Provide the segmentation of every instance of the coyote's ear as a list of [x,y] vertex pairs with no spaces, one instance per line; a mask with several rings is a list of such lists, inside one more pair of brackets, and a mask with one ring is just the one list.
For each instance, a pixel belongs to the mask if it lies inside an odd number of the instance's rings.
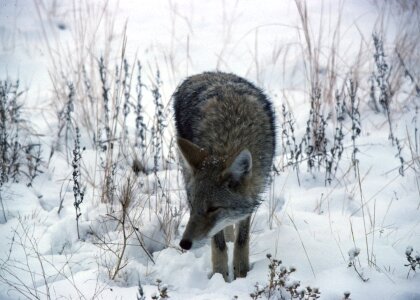
[[193,143],[188,140],[179,137],[177,140],[178,146],[184,158],[189,165],[191,167],[195,169],[199,168],[199,167],[202,162],[208,155],[207,151],[204,149]]
[[246,178],[250,176],[252,171],[252,156],[249,150],[248,149],[244,149],[236,156],[230,166],[224,171],[225,175],[229,176],[234,182],[238,183],[242,181]]

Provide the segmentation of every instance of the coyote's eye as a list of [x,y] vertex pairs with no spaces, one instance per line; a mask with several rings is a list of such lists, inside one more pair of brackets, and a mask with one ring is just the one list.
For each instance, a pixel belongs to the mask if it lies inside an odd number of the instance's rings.
[[207,209],[207,213],[211,213],[215,212],[221,208],[219,207],[210,207]]
[[236,181],[236,180],[231,179],[227,181],[226,185],[230,190],[234,190],[236,189],[240,186],[240,182]]

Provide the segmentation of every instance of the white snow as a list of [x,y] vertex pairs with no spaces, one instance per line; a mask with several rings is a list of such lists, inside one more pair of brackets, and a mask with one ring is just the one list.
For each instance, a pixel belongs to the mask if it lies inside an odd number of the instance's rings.
[[[304,287],[308,285],[321,289],[321,299],[342,299],[348,290],[352,299],[420,299],[420,275],[411,271],[407,279],[406,253],[420,253],[420,210],[418,160],[410,151],[409,140],[414,141],[414,104],[400,96],[392,105],[394,133],[402,141],[404,161],[417,165],[417,171],[412,167],[406,168],[404,177],[399,174],[400,163],[397,150],[388,138],[389,130],[385,115],[376,113],[367,105],[368,99],[360,99],[361,135],[357,140],[360,180],[356,177],[352,163],[352,145],[350,133],[346,135],[342,160],[336,178],[326,187],[324,172],[307,173],[305,163],[300,164],[299,176],[291,166],[279,172],[263,196],[263,202],[253,217],[250,250],[251,269],[246,278],[225,282],[221,274],[211,275],[211,248],[209,242],[199,248],[184,252],[177,246],[189,217],[178,164],[167,163],[168,169],[154,174],[142,175],[136,179],[129,215],[139,230],[130,232],[122,263],[127,264],[112,281],[109,275],[117,260],[110,250],[121,251],[121,234],[112,215],[121,215],[117,204],[114,211],[100,200],[100,191],[91,187],[101,181],[96,150],[88,147],[90,139],[82,135],[82,163],[87,189],[80,219],[80,241],[77,236],[73,199],[72,166],[66,162],[66,154],[57,151],[30,188],[23,182],[4,185],[1,191],[7,222],[0,218],[0,299],[135,299],[140,281],[147,299],[159,294],[155,279],[160,279],[171,299],[233,299],[249,299],[257,282],[262,290],[269,278],[267,253],[298,270],[290,276]],[[110,58],[118,61],[124,25],[127,39],[126,56],[132,64],[138,57],[143,64],[145,85],[153,83],[157,65],[163,82],[161,92],[169,125],[165,133],[166,152],[173,132],[170,96],[179,82],[189,75],[216,69],[235,73],[249,79],[263,88],[273,101],[276,110],[278,130],[277,166],[283,161],[280,136],[281,105],[285,103],[296,119],[296,138],[304,135],[309,109],[309,91],[303,51],[305,39],[295,1],[178,1],[168,0],[146,1],[106,1],[0,0],[0,80],[19,78],[26,92],[24,114],[33,124],[43,145],[43,159],[47,161],[57,122],[52,102],[55,96],[52,81],[55,67],[70,68],[70,62],[87,60],[111,53]],[[327,71],[335,29],[340,28],[337,62],[338,74],[361,59],[360,76],[364,80],[361,93],[368,98],[368,78],[373,69],[373,50],[371,34],[381,28],[386,33],[385,50],[391,52],[402,26],[410,24],[397,9],[386,12],[382,21],[375,1],[327,1],[307,1],[312,39],[320,43],[321,81],[328,80]],[[153,100],[150,91],[145,91],[144,100],[148,117],[154,114]],[[123,185],[130,171],[118,169],[118,184]],[[369,281],[364,282],[348,264],[350,259]],[[115,20],[112,41],[105,38]],[[229,243],[230,269],[232,264],[233,244]],[[413,24],[413,33],[419,38],[418,24]],[[351,123],[347,118],[345,130],[350,130]],[[85,24],[77,23],[78,12]],[[364,49],[362,57],[358,57],[360,46]],[[107,242],[101,244],[95,234]],[[414,60],[412,67],[420,74]],[[62,199],[63,209],[57,213]],[[50,59],[61,56],[62,61]],[[153,165],[153,156],[147,163]],[[339,2],[343,3],[341,15]],[[105,14],[100,13],[105,4]]]

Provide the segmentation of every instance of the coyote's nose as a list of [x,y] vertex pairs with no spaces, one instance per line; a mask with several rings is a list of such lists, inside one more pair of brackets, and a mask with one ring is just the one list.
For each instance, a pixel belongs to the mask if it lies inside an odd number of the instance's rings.
[[182,249],[187,250],[191,249],[192,245],[192,242],[190,240],[186,240],[184,239],[180,241],[180,244],[179,244]]

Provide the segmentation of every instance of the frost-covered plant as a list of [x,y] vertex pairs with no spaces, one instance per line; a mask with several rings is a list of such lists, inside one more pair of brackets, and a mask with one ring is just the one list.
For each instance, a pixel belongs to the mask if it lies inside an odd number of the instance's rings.
[[[57,124],[58,128],[54,144],[51,147],[49,158],[50,160],[56,151],[64,151],[66,154],[66,158],[68,163],[72,160],[71,146],[68,144],[74,141],[75,136],[74,120],[74,116],[76,96],[76,92],[74,84],[70,81],[66,80],[65,85],[66,89],[65,96],[65,100],[61,101],[62,106],[57,109]],[[64,150],[60,147],[64,144]]]
[[146,145],[146,125],[144,122],[142,101],[143,97],[142,91],[143,87],[141,72],[142,72],[142,66],[139,60],[137,63],[137,73],[136,96],[136,103],[135,112],[136,116],[135,123],[135,142],[134,146],[140,150],[142,160],[144,160],[144,157]]
[[22,143],[20,139],[20,134],[23,126],[20,114],[22,105],[18,103],[18,97],[23,93],[19,91],[19,80],[14,83],[7,80],[5,81],[0,81],[0,190],[2,185],[12,179],[13,182],[17,182],[21,172],[22,156]]
[[343,123],[345,118],[346,106],[345,99],[337,90],[335,97],[336,126],[335,128],[333,144],[330,149],[330,155],[326,157],[325,162],[325,183],[331,184],[331,182],[336,173],[341,160],[342,155],[344,150],[343,142],[344,138],[343,127]]
[[265,291],[265,287],[257,283],[254,286],[254,291],[250,293],[250,296],[252,300],[255,300],[263,297],[261,296],[264,295]]
[[[95,158],[97,172],[88,172],[86,181],[94,187],[98,188],[102,203],[112,203],[116,202],[117,182],[121,174],[130,167],[137,175],[159,169],[167,157],[164,157],[163,132],[166,127],[166,119],[165,104],[161,94],[162,83],[158,69],[156,77],[148,86],[142,81],[142,67],[139,61],[132,66],[124,53],[124,46],[117,62],[108,55],[96,58],[89,64],[69,64],[69,70],[64,70],[55,85],[56,89],[57,103],[62,103],[59,112],[59,130],[56,145],[52,147],[51,157],[60,145],[66,145],[66,149],[61,149],[68,153],[70,165],[72,145],[63,143],[64,138],[70,141],[74,141],[74,124],[78,124],[81,133],[93,142],[91,146],[97,150]],[[145,100],[154,100],[155,114],[146,114]]]
[[[113,203],[115,199],[118,176],[117,172],[130,166],[135,174],[147,173],[148,159],[153,157],[153,171],[156,173],[161,165],[160,161],[163,157],[163,132],[166,125],[164,107],[160,90],[162,85],[159,70],[157,70],[155,80],[149,88],[142,82],[142,68],[140,62],[137,62],[137,68],[132,68],[123,53],[120,64],[116,64],[114,73],[111,72],[104,59],[100,57],[98,66],[100,78],[102,105],[99,112],[98,129],[94,136],[94,144],[100,153],[99,160],[103,175],[102,191],[101,200],[105,203]],[[143,102],[143,93],[145,89],[151,92],[155,108],[155,113],[152,122],[151,133],[149,136],[145,120],[145,114]],[[128,120],[135,119],[135,130],[130,137]],[[146,145],[152,145],[149,149],[152,157],[146,157]],[[136,88],[135,96],[131,91],[134,84]],[[133,77],[137,78],[135,84],[131,83]],[[133,158],[131,162],[127,162],[129,157]]]
[[398,138],[395,138],[395,142],[397,147],[398,152],[396,156],[398,156],[400,161],[401,165],[399,169],[399,174],[402,176],[404,176],[404,159],[402,155],[402,147]]
[[124,71],[123,82],[122,84],[124,96],[123,111],[123,139],[125,143],[128,137],[127,118],[130,112],[130,100],[131,86],[131,82],[129,70],[129,65],[127,61],[127,59],[124,59],[123,69]]
[[412,271],[416,272],[416,268],[420,269],[420,254],[417,253],[413,258],[413,248],[412,246],[408,246],[406,249],[405,253],[408,264],[403,265],[410,268],[409,269],[407,276],[407,278],[408,278],[411,271]]
[[294,131],[295,133],[295,122],[291,112],[287,110],[285,104],[282,104],[282,110],[281,114],[283,118],[281,124],[282,149],[287,150],[286,156],[287,160],[287,165],[293,165],[293,167],[298,167],[297,161],[299,157],[298,147],[295,136]]
[[308,146],[309,138],[308,134],[305,135],[306,145],[305,151],[309,171],[316,167],[319,172],[325,166],[326,179],[326,183],[331,183],[332,179],[333,164],[335,163],[337,169],[339,164],[338,155],[336,158],[336,154],[340,154],[340,159],[342,151],[340,149],[343,137],[344,136],[342,130],[337,132],[333,138],[335,143],[331,146],[329,146],[329,140],[326,133],[326,129],[328,126],[329,115],[326,119],[322,114],[318,116],[319,124],[317,125],[317,129],[313,133],[314,146]]
[[111,137],[110,114],[110,95],[109,91],[110,89],[108,85],[107,75],[107,71],[103,57],[101,57],[99,61],[99,70],[102,89],[103,112],[103,126],[105,134],[105,142],[110,142]]
[[255,286],[255,290],[250,295],[251,299],[256,299],[264,297],[267,299],[278,299],[283,300],[288,299],[311,300],[320,298],[320,292],[318,288],[307,286],[305,288],[301,287],[300,281],[291,279],[291,274],[296,271],[296,267],[290,267],[288,268],[283,265],[281,260],[273,259],[271,254],[267,254],[267,257],[270,262],[268,266],[269,270],[269,280],[266,286],[259,285],[258,282]]
[[162,284],[162,282],[160,279],[156,279],[157,289],[158,287],[158,293],[154,293],[151,297],[151,299],[156,300],[167,299],[169,298],[168,291],[168,287],[166,284]]
[[291,112],[287,110],[286,106],[282,103],[282,111],[281,116],[282,114],[283,119],[281,123],[281,128],[282,148],[286,152],[285,155],[287,159],[287,166],[293,166],[297,173],[298,180],[299,182],[299,165],[301,157],[302,151],[302,144],[298,144],[295,137],[295,121]]
[[356,170],[356,166],[357,160],[356,155],[359,150],[356,145],[356,139],[360,136],[361,132],[361,119],[359,109],[359,100],[357,97],[358,84],[354,80],[350,79],[347,85],[347,89],[350,100],[350,105],[351,105],[349,114],[352,122],[351,131],[351,136],[353,149],[352,154],[352,161],[355,168],[355,176],[357,176]]
[[360,253],[360,248],[355,247],[355,248],[350,249],[348,252],[349,258],[349,262],[348,267],[353,267],[356,272],[358,275],[362,280],[362,281],[366,282],[370,279],[363,276],[363,273],[359,272],[359,271],[356,266],[356,262],[355,261],[358,256]]
[[[166,299],[170,298],[168,294],[168,287],[166,284],[162,284],[162,282],[160,279],[156,279],[156,283],[158,290],[158,292],[156,292],[152,293],[151,298],[153,300],[159,300]],[[138,287],[137,300],[145,300],[147,299],[145,295],[140,281],[138,283]]]
[[375,102],[375,107],[379,113],[378,102],[385,111],[389,108],[390,98],[391,97],[389,81],[390,73],[390,69],[388,63],[387,63],[383,45],[383,37],[376,33],[372,33],[372,37],[375,51],[374,54],[375,67],[376,67],[375,71],[372,75],[377,87],[379,88],[379,95],[373,94],[371,100]]
[[299,173],[299,164],[306,160],[309,172],[315,170],[319,171],[325,169],[325,185],[330,184],[335,177],[341,161],[344,150],[344,140],[346,135],[345,126],[346,115],[349,115],[351,120],[351,137],[353,144],[353,151],[352,158],[355,163],[357,150],[356,141],[361,132],[361,119],[359,109],[359,100],[357,97],[358,85],[356,79],[345,80],[341,89],[336,91],[335,98],[335,126],[332,136],[328,134],[327,128],[332,127],[333,114],[331,113],[326,116],[321,112],[321,107],[322,99],[321,90],[316,88],[312,90],[311,97],[311,105],[308,118],[306,122],[306,129],[300,143],[296,142],[295,134],[296,130],[292,114],[286,110],[285,104],[282,107],[282,117],[281,128],[282,148],[285,149],[286,166],[293,166]]
[[24,147],[25,151],[26,158],[28,171],[27,176],[29,180],[28,184],[26,185],[31,186],[32,186],[33,181],[39,174],[43,173],[41,169],[41,151],[42,149],[41,144],[30,144]]
[[34,142],[34,133],[28,121],[24,119],[21,114],[23,105],[18,99],[23,93],[19,87],[19,81],[13,82],[6,80],[4,81],[0,80],[0,203],[3,213],[3,218],[6,222],[6,216],[4,211],[2,193],[3,188],[6,183],[11,182],[16,183],[20,181],[23,175],[29,180],[27,184],[28,186],[32,185],[33,180],[42,172],[41,167],[41,146],[38,142]]
[[345,292],[344,293],[344,297],[341,299],[346,300],[351,300],[350,296],[351,294],[351,293],[347,291]]
[[155,121],[154,125],[152,129],[154,158],[154,172],[156,173],[159,168],[159,159],[161,158],[161,154],[163,141],[163,129],[166,127],[165,122],[164,108],[161,97],[160,89],[162,82],[160,76],[160,72],[161,71],[157,70],[156,77],[154,85],[152,92],[154,101],[155,109]]
[[354,262],[356,258],[360,253],[360,248],[354,247],[356,248],[353,248],[348,251],[349,259],[349,267],[354,264]]
[[306,123],[306,130],[302,142],[305,146],[304,151],[306,155],[308,167],[309,172],[310,170],[311,172],[316,165],[319,171],[321,163],[326,156],[326,148],[327,142],[325,134],[325,129],[327,124],[325,119],[321,111],[321,89],[316,85],[311,91],[311,105],[308,119]]
[[138,289],[137,293],[136,297],[137,295],[137,300],[146,300],[146,298],[144,294],[143,288],[139,279],[138,284]]
[[144,86],[142,82],[142,67],[140,61],[137,61],[137,70],[136,93],[136,102],[134,106],[135,120],[135,126],[134,147],[135,151],[131,168],[132,167],[133,172],[137,175],[140,173],[147,173],[144,165],[145,163],[146,141],[146,134],[147,128],[144,120],[143,111],[144,110],[142,102],[143,98],[143,93],[142,91]]
[[[374,55],[376,70],[372,75],[371,84],[371,92],[370,97],[376,111],[379,112],[380,110],[378,105],[378,101],[386,115],[389,126],[390,133],[389,134],[389,138],[394,144],[394,137],[390,112],[390,106],[391,100],[394,94],[391,88],[389,80],[391,73],[391,69],[388,63],[387,63],[383,45],[383,37],[376,33],[373,33],[372,36],[375,50]],[[377,87],[380,91],[375,91]]]
[[[108,70],[103,57],[101,57],[98,65],[102,90],[102,111],[101,120],[102,126],[98,126],[98,130],[97,135],[94,135],[95,143],[98,150],[101,150],[102,154],[99,156],[100,162],[103,172],[103,180],[101,200],[107,203],[113,203],[116,188],[115,183],[115,171],[116,167],[114,155],[114,145],[116,141],[115,130],[113,124],[117,124],[116,120],[119,118],[119,106],[111,102],[111,94],[109,85],[111,84],[108,79]],[[114,98],[118,96],[118,79],[115,79]],[[116,75],[118,78],[118,67],[116,67]]]
[[78,127],[76,127],[76,135],[74,144],[72,165],[73,169],[72,177],[73,175],[73,186],[74,202],[73,204],[75,208],[76,216],[76,223],[77,229],[78,239],[80,239],[79,224],[79,219],[81,215],[81,210],[80,206],[84,199],[85,189],[81,184],[81,171],[80,162],[81,158],[80,139],[80,132]]

